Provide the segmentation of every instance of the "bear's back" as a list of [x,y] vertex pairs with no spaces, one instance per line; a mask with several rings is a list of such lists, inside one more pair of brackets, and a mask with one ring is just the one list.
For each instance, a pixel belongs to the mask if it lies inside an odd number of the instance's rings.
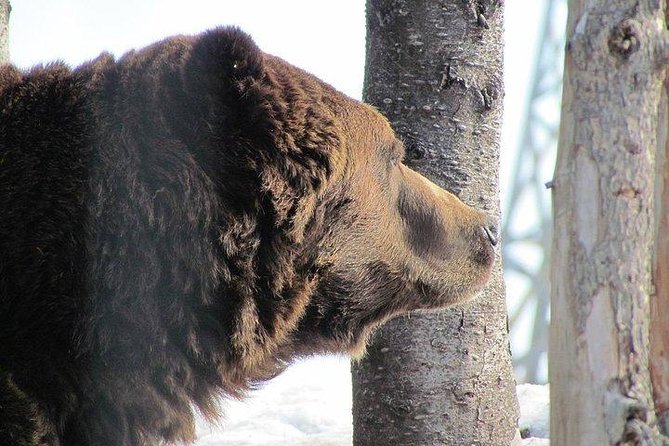
[[[80,293],[84,256],[83,225],[85,221],[84,196],[86,192],[86,171],[90,156],[93,124],[86,89],[81,80],[63,63],[35,67],[24,74],[9,65],[0,68],[0,343],[5,359],[11,358],[27,348],[48,348],[48,345],[27,345],[34,339],[42,343],[64,346],[59,336],[68,337],[69,326],[75,323],[72,314],[79,305],[76,295]],[[62,333],[50,331],[54,327],[49,321],[55,317],[62,321]],[[22,347],[11,352],[3,350],[20,338]],[[44,305],[59,301],[56,313]],[[45,337],[35,335],[34,330],[49,332]],[[43,299],[48,294],[53,300]]]

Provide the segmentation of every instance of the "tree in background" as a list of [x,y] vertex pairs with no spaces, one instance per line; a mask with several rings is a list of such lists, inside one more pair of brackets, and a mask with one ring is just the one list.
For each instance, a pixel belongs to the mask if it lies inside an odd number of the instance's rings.
[[656,412],[660,429],[665,436],[669,436],[669,165],[667,161],[669,157],[669,76],[665,74],[665,87],[662,98],[658,125],[660,129],[658,140],[657,169],[657,195],[659,199],[656,210],[658,226],[656,231],[654,265],[654,278],[655,294],[651,295],[650,308],[650,372]]
[[10,7],[9,0],[0,0],[0,63],[4,63],[8,62],[9,58],[8,35],[8,24],[10,11]]
[[[669,71],[665,71],[664,86],[658,121],[658,141],[656,195],[659,199],[656,210],[656,221],[658,225],[655,232],[654,281],[655,295],[651,296],[650,309],[651,316],[650,325],[650,372],[656,413],[660,429],[664,436],[669,437],[669,259]],[[664,1],[665,26],[669,28],[669,2]]]
[[[498,0],[367,0],[367,57],[365,73],[364,100],[379,108],[390,120],[407,147],[409,165],[447,189],[453,191],[465,202],[499,218],[498,177],[499,148],[503,90],[502,71],[502,1]],[[391,321],[374,336],[365,359],[353,364],[354,446],[376,446],[381,442],[391,445],[510,445],[515,435],[518,410],[510,356],[504,290],[499,260],[490,285],[472,304],[437,313],[413,315]]]
[[[552,316],[549,374],[551,386],[551,446],[606,445],[660,445],[669,444],[657,431],[650,368],[655,359],[649,354],[650,302],[656,299],[652,278],[655,229],[661,212],[667,212],[667,203],[656,204],[659,189],[667,169],[664,159],[667,117],[660,110],[669,39],[664,18],[664,3],[656,0],[569,0],[561,129],[554,185],[554,224],[552,258]],[[656,322],[666,328],[669,318],[666,311]],[[667,259],[659,261],[666,269]]]

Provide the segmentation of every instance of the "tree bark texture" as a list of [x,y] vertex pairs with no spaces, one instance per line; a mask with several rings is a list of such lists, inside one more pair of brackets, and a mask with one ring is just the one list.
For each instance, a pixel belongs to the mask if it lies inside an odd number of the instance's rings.
[[[379,108],[390,120],[407,147],[407,164],[447,189],[459,195],[462,200],[499,218],[498,177],[499,148],[503,90],[502,72],[503,58],[502,30],[503,14],[501,1],[423,0],[367,0],[367,52],[364,99]],[[491,283],[473,303],[439,313],[415,314],[388,322],[373,338],[366,357],[352,365],[354,446],[403,445],[474,445],[506,446],[512,443],[516,432],[518,409],[510,355],[504,288],[501,272],[501,260],[499,256]]]
[[652,445],[666,444],[657,432],[649,369],[649,336],[650,300],[653,296],[651,271],[655,221],[655,173],[658,151],[665,151],[658,142],[659,108],[666,62],[667,36],[662,2],[658,0],[569,0],[561,129],[554,184],[554,220],[551,281],[552,293],[549,377],[551,384],[551,446]]
[[0,0],[0,63],[7,63],[9,60],[9,50],[8,39],[9,31],[8,24],[9,20],[10,8],[9,0]]
[[658,136],[657,180],[656,185],[657,189],[656,220],[658,225],[656,231],[654,265],[654,276],[655,294],[651,296],[650,305],[651,316],[650,323],[650,371],[656,412],[660,429],[664,435],[669,435],[669,163],[669,112],[668,108],[669,86],[669,77],[665,77],[665,86],[661,103],[661,111],[658,122],[659,129]]

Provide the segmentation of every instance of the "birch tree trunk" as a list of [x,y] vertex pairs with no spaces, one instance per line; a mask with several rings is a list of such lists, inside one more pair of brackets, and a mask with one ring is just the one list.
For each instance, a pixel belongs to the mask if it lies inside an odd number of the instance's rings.
[[[408,150],[408,164],[442,186],[456,193],[469,204],[499,218],[498,169],[500,126],[502,107],[502,1],[367,0],[367,57],[364,99],[384,112],[405,142]],[[500,256],[490,286],[470,305],[435,314],[417,314],[389,322],[375,336],[364,359],[353,365],[354,446],[447,445],[507,446],[514,440],[518,412],[509,347]]]
[[666,444],[657,432],[649,369],[649,305],[653,290],[651,277],[655,219],[655,173],[658,151],[665,149],[658,144],[658,115],[666,62],[667,36],[663,6],[659,0],[570,0],[569,5],[561,129],[554,185],[554,220],[552,260],[552,280],[551,335],[549,374],[551,385],[551,446],[652,445]]
[[8,27],[9,17],[10,11],[10,7],[9,0],[0,0],[0,64],[9,62]]

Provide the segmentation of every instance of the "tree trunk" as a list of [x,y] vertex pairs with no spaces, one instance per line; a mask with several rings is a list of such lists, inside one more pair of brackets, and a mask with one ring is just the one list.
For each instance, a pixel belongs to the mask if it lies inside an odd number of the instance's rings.
[[9,20],[10,8],[9,0],[0,0],[0,64],[9,62],[9,55],[8,36],[9,32],[8,25]]
[[549,374],[551,385],[551,446],[606,445],[648,445],[665,444],[656,430],[649,367],[649,301],[652,296],[651,276],[654,218],[656,152],[661,149],[658,144],[658,121],[667,39],[663,8],[658,0],[570,0],[569,5],[561,129],[554,185],[554,233],[552,255],[552,317]]
[[654,266],[654,275],[655,295],[651,296],[650,307],[651,314],[650,327],[650,371],[653,388],[654,400],[658,422],[661,432],[665,435],[669,435],[669,163],[669,112],[668,108],[669,76],[665,80],[665,86],[658,123],[659,129],[657,168],[657,195],[658,199],[656,209],[658,226],[656,230]]
[[[364,99],[379,108],[390,120],[407,147],[409,165],[442,186],[456,193],[467,203],[499,218],[498,167],[502,96],[502,1],[367,0],[367,53]],[[518,410],[510,356],[503,284],[500,259],[497,263],[492,281],[479,298],[470,305],[430,314],[416,314],[389,322],[374,336],[365,358],[353,364],[353,390],[354,446],[401,445],[510,445],[515,436]]]

